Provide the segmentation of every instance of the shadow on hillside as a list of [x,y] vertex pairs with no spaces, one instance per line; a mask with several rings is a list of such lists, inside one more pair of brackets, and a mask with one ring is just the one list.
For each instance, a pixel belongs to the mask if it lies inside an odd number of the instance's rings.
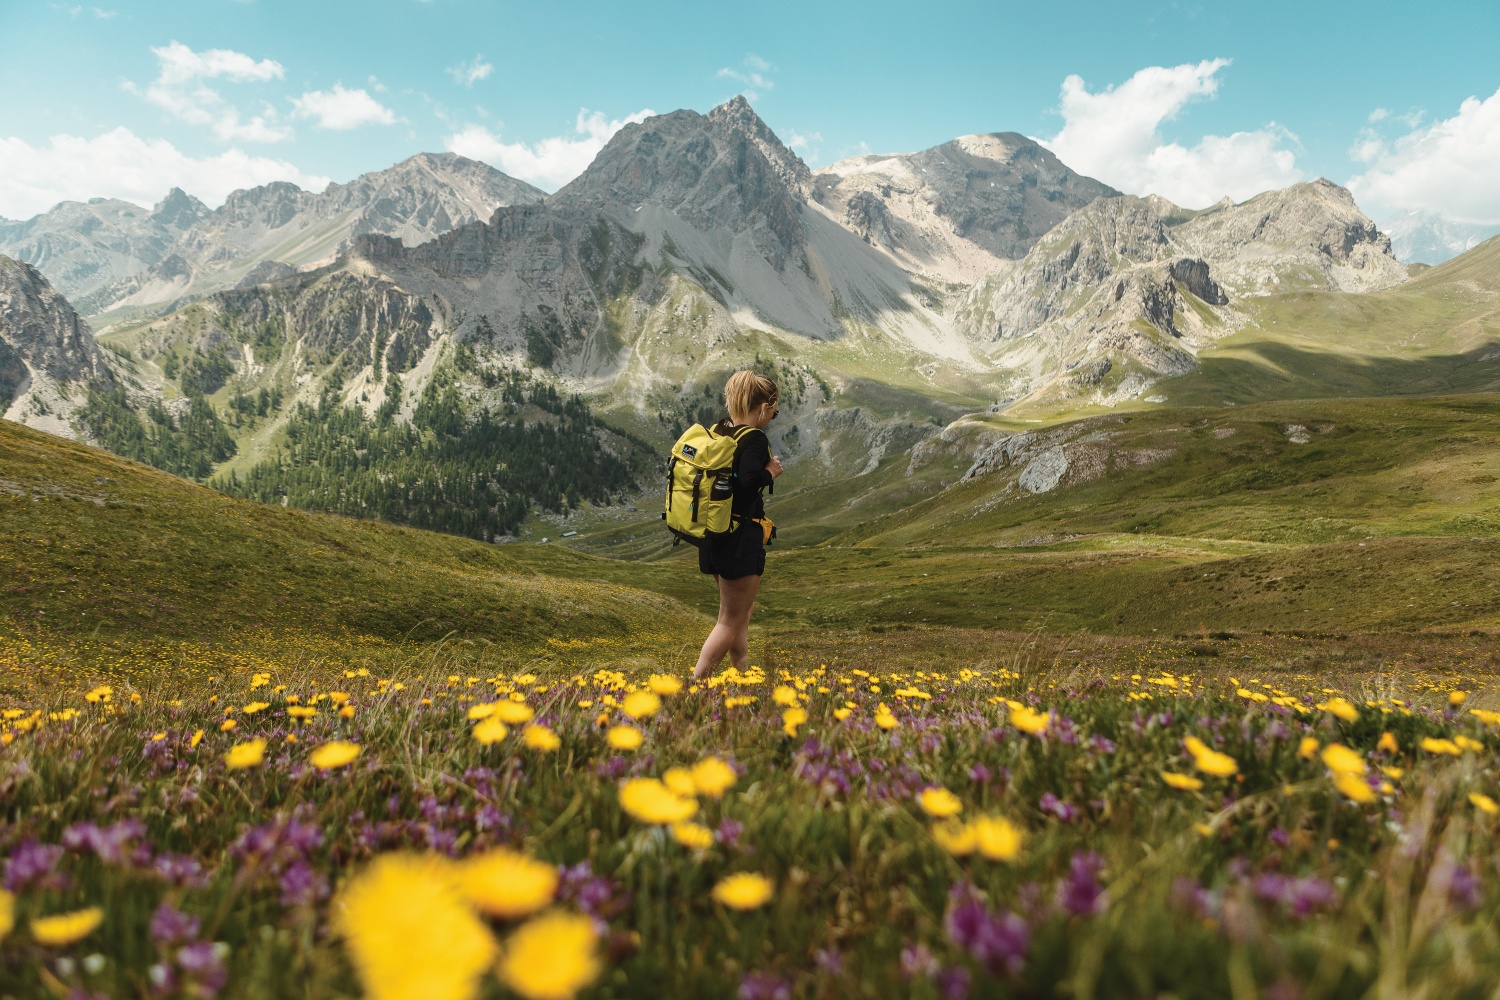
[[1500,390],[1500,350],[1489,344],[1468,352],[1416,358],[1357,356],[1307,350],[1279,342],[1267,340],[1234,345],[1235,355],[1210,355],[1200,358],[1201,370],[1166,384],[1175,404],[1241,402],[1288,399],[1409,395],[1432,395]]

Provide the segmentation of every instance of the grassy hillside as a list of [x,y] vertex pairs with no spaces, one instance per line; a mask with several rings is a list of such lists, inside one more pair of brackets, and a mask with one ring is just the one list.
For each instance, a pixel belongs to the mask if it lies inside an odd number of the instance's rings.
[[491,545],[449,536],[271,506],[230,497],[114,456],[5,421],[0,424],[0,563],[8,568],[0,594],[0,612],[19,628],[42,626],[52,635],[154,636],[226,642],[254,629],[290,628],[390,641],[427,641],[450,634],[521,650],[546,649],[549,641],[607,641],[624,645],[649,641],[694,615],[685,605],[648,589],[668,573],[661,568],[600,559],[552,547]]

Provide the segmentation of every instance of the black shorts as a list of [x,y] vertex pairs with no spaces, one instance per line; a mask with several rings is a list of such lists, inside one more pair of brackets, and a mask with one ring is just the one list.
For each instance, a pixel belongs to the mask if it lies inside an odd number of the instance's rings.
[[763,576],[765,571],[766,550],[761,538],[761,528],[758,523],[748,522],[747,526],[724,538],[706,541],[698,550],[700,572],[732,580],[748,576]]

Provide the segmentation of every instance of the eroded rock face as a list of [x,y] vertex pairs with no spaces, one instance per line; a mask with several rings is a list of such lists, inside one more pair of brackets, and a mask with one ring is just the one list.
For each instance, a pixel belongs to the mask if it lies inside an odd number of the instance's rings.
[[109,384],[113,379],[89,328],[68,303],[33,266],[0,255],[0,409],[8,418],[53,431],[65,430],[73,410],[82,402],[88,384]]

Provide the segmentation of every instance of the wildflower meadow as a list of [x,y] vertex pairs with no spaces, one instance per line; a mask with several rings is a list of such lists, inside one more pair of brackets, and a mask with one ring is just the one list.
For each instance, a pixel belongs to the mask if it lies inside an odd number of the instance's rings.
[[4,871],[0,903],[0,997],[243,997],[497,998],[718,997],[765,1000],[801,997],[1493,997],[1499,960],[1500,717],[1487,679],[1417,671],[1334,688],[1312,676],[1191,669],[1121,672],[1011,665],[858,667],[782,656],[774,668],[722,671],[699,683],[648,661],[486,673],[449,672],[438,658],[391,669],[243,665],[176,690],[118,682],[6,704],[0,736]]

